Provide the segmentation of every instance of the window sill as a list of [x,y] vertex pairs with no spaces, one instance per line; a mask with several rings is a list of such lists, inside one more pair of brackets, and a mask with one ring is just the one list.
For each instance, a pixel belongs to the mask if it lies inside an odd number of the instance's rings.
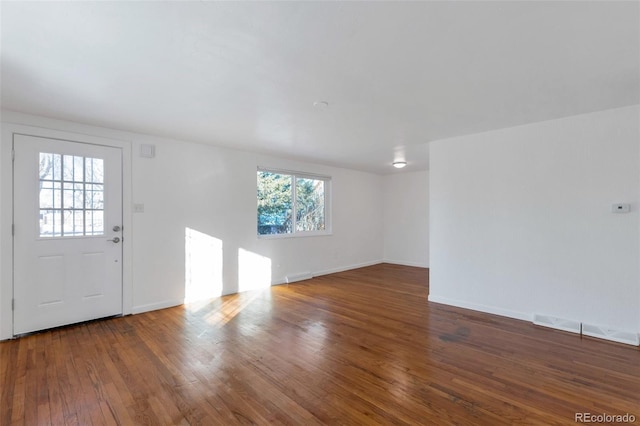
[[314,237],[331,236],[334,234],[330,231],[324,231],[320,232],[304,232],[284,234],[258,234],[257,237],[259,240],[284,239],[297,238]]

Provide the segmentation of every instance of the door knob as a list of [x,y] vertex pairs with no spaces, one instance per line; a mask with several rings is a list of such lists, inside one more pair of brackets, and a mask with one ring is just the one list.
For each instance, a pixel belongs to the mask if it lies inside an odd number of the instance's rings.
[[119,232],[121,229],[121,227],[117,225],[112,228],[114,232]]
[[115,237],[112,239],[106,241],[110,241],[115,243],[119,243],[120,242],[120,238],[119,237]]

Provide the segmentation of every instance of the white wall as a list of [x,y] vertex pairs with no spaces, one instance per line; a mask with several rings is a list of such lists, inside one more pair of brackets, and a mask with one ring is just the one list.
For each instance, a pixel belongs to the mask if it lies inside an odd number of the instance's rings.
[[423,267],[429,267],[429,176],[428,171],[415,172],[386,175],[383,182],[384,226],[384,258],[385,262]]
[[[222,244],[222,254],[217,250],[209,250],[215,258],[206,264],[194,265],[194,269],[219,282],[222,294],[237,292],[245,277],[269,284],[283,282],[287,275],[308,271],[316,275],[381,262],[383,256],[381,176],[365,173],[192,143],[136,134],[31,116],[4,111],[2,116],[3,128],[0,150],[0,279],[0,339],[11,337],[10,312],[11,284],[11,194],[10,129],[14,123],[48,129],[56,129],[76,135],[75,140],[82,140],[84,134],[129,141],[133,153],[130,174],[131,203],[144,204],[144,213],[125,212],[133,223],[125,236],[131,239],[131,256],[123,260],[131,269],[131,311],[135,313],[182,303],[185,295],[185,272],[186,234],[189,228],[211,245]],[[313,237],[259,240],[256,236],[256,166],[281,168],[331,176],[333,193],[333,235]],[[147,159],[138,155],[141,144],[155,144],[157,158]]]
[[[540,313],[635,332],[640,330],[640,256],[639,247],[640,133],[639,106],[633,106],[463,137],[433,142],[430,148],[430,300],[526,319]],[[632,203],[632,212],[628,214],[611,214],[611,203]]]

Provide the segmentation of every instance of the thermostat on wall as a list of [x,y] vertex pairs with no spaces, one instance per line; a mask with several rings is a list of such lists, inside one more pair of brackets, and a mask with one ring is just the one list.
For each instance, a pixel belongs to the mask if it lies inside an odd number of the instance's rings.
[[630,211],[630,204],[626,203],[617,203],[612,205],[612,213],[629,213]]

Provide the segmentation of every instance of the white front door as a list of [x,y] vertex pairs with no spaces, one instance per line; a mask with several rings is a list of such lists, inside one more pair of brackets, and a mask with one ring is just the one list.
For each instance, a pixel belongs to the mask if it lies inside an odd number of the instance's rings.
[[122,152],[121,148],[14,134],[14,335],[60,326],[122,313]]

